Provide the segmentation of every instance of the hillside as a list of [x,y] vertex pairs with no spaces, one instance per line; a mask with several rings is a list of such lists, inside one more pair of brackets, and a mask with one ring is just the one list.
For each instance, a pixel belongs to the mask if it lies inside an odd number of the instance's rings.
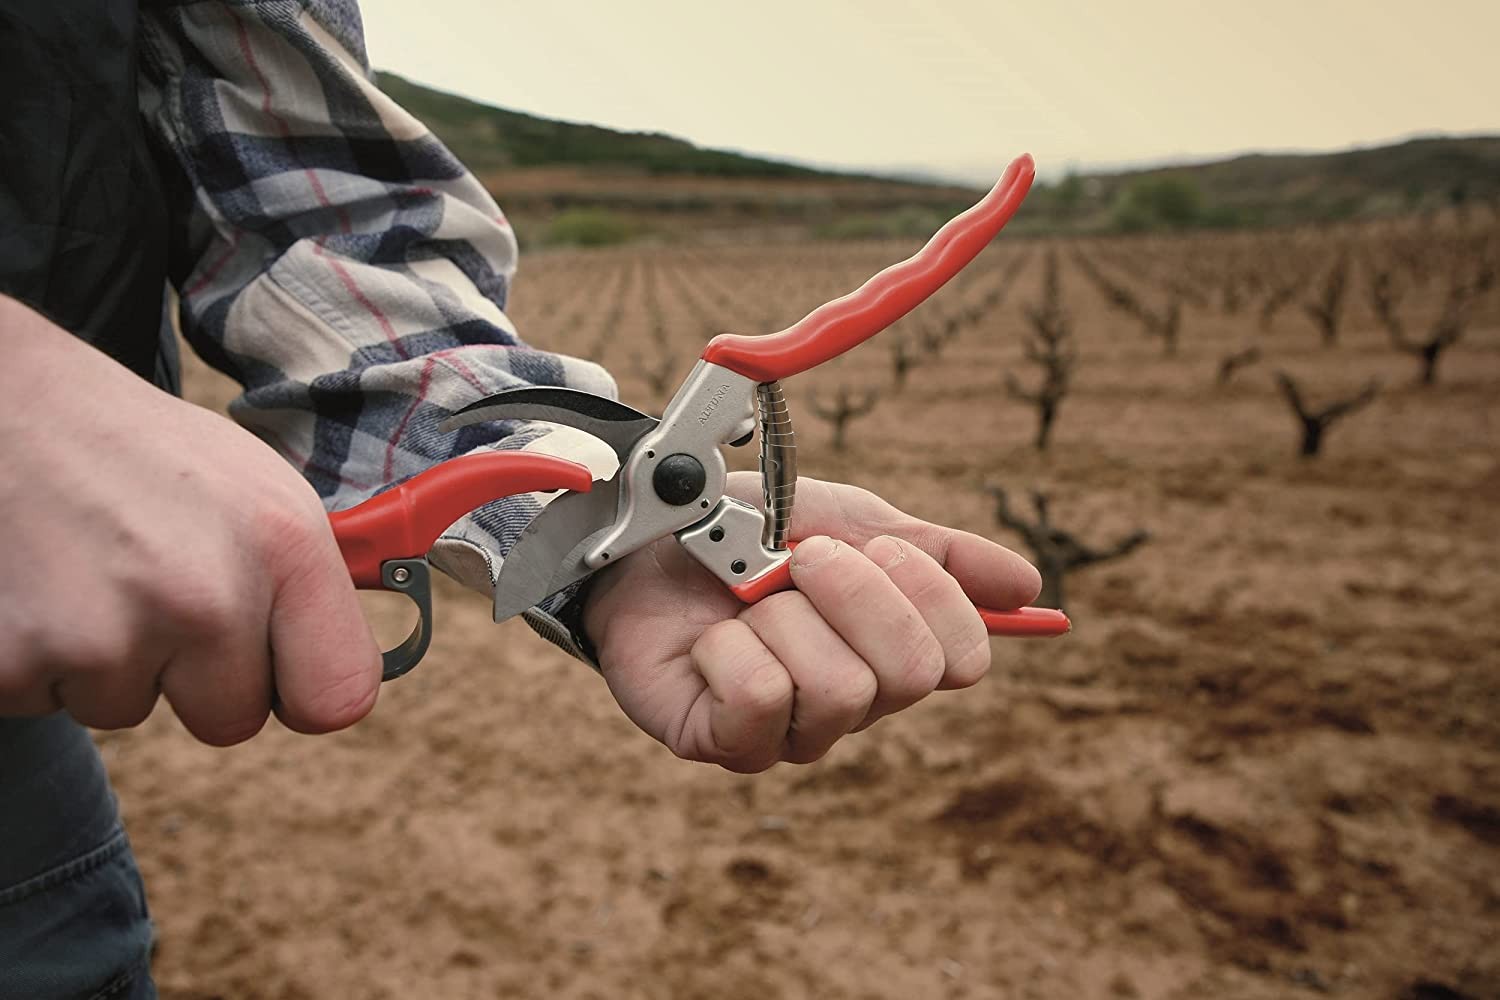
[[633,169],[656,175],[685,175],[762,178],[824,177],[822,172],[805,167],[718,150],[700,148],[687,141],[660,133],[626,132],[598,126],[559,121],[492,106],[426,88],[394,74],[378,72],[377,85],[428,125],[476,174],[505,169],[563,165]]
[[959,186],[941,186],[823,170],[704,147],[661,133],[635,133],[554,120],[487,105],[426,88],[392,74],[379,73],[378,84],[424,122],[475,172],[504,208],[523,243],[597,245],[636,240],[799,238],[807,236],[923,236],[972,201],[974,192]]
[[[681,138],[552,120],[439,92],[388,73],[378,74],[378,84],[422,120],[486,183],[528,242],[606,243],[641,237],[672,239],[731,231],[736,239],[797,235],[852,237],[921,235],[974,199],[969,188],[836,172],[694,145]],[[1416,139],[1389,146],[1318,154],[1249,154],[1222,161],[1127,171],[1086,173],[1038,187],[1012,229],[1024,232],[1109,232],[1210,227],[1253,227],[1385,217],[1447,206],[1500,201],[1500,136]]]
[[1500,200],[1500,136],[1461,138],[1422,138],[1386,146],[1319,154],[1248,154],[1217,162],[1073,177],[1045,190],[1031,207],[1036,216],[1056,225],[1087,230],[1168,227],[1173,223],[1222,226],[1260,226],[1389,216],[1459,204]]

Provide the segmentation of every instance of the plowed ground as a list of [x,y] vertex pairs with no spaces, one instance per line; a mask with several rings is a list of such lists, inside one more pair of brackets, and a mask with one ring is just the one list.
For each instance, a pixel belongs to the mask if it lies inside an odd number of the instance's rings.
[[[1021,544],[994,524],[984,483],[1004,485],[1022,514],[1031,488],[1049,491],[1054,522],[1099,546],[1140,527],[1153,538],[1129,557],[1079,572],[1066,581],[1075,634],[1053,642],[995,641],[995,671],[977,689],[941,694],[842,743],[822,762],[747,778],[677,760],[624,720],[598,677],[514,623],[492,625],[484,598],[442,586],[437,643],[419,670],[385,689],[373,717],[343,735],[307,739],[276,728],[229,751],[197,746],[163,707],[143,729],[101,737],[161,928],[156,974],[166,998],[428,997],[709,998],[1500,996],[1500,293],[1490,293],[1430,389],[1414,384],[1415,362],[1393,351],[1366,304],[1366,276],[1356,268],[1339,345],[1326,350],[1295,302],[1261,332],[1252,306],[1187,305],[1175,358],[1102,299],[1062,249],[1062,289],[1081,357],[1047,457],[1031,450],[1032,411],[1005,395],[1004,372],[1036,382],[1022,355],[1026,305],[1040,296],[1043,247],[1001,242],[921,313],[841,361],[789,383],[805,475],[857,482],[918,514]],[[713,328],[760,332],[847,288],[910,246],[798,246],[749,250],[624,250],[535,256],[522,267],[511,314],[538,347],[602,356],[630,402],[660,406],[640,370],[665,352],[676,384]],[[1321,458],[1299,460],[1293,420],[1270,378],[1288,369],[1310,394],[1330,399],[1380,377],[1381,397],[1332,429]],[[981,302],[1023,255],[1011,284],[895,391],[885,344]],[[1095,247],[1151,297],[1174,262],[1218,245],[1150,242]],[[807,404],[842,384],[883,393],[839,455]],[[1217,387],[1217,359],[1253,342],[1266,358]],[[195,366],[189,394],[210,406],[228,398],[223,381]],[[1409,297],[1413,317],[1436,315],[1442,286],[1437,278]],[[1225,244],[1225,268],[1255,250]]]

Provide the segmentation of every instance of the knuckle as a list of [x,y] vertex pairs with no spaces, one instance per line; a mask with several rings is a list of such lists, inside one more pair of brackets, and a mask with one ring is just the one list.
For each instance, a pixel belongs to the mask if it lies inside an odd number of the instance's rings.
[[726,681],[723,698],[737,707],[759,716],[781,711],[790,701],[794,692],[793,682],[785,668],[760,641],[737,641],[754,632],[746,622],[729,619],[705,631],[694,648],[695,657],[705,662],[712,661],[717,663]]
[[756,611],[766,615],[778,616],[810,606],[810,602],[805,595],[795,590],[786,590],[771,595],[763,599],[749,610]]
[[242,720],[225,725],[209,735],[200,737],[203,742],[218,747],[230,747],[246,742],[255,736],[262,730],[269,715],[269,710],[256,717]]
[[702,763],[708,762],[705,756],[693,745],[678,740],[666,739],[664,743],[676,759],[689,762]]
[[269,706],[263,706],[257,711],[249,712],[233,718],[207,721],[202,719],[184,716],[179,711],[179,717],[190,733],[200,742],[217,747],[230,747],[248,741],[262,730],[270,714]]
[[946,664],[945,653],[935,637],[925,627],[912,637],[899,659],[893,679],[891,695],[904,701],[915,701],[934,690],[942,678]]
[[990,644],[987,635],[974,642],[950,659],[944,678],[954,687],[966,687],[975,684],[988,673],[992,661]]
[[841,680],[831,687],[828,698],[831,707],[838,717],[843,718],[851,716],[862,717],[873,703],[878,694],[879,682],[875,675],[867,670],[860,670]]
[[58,673],[87,677],[112,675],[120,667],[130,662],[130,644],[126,633],[112,625],[108,615],[101,615],[88,626],[63,628],[51,635],[43,656]]
[[378,693],[378,686],[366,672],[351,668],[332,671],[333,679],[297,704],[286,707],[294,713],[297,728],[310,733],[322,733],[333,732],[350,726],[366,716],[373,707]]
[[779,761],[775,758],[768,758],[763,755],[758,756],[726,758],[717,762],[720,767],[731,772],[741,774],[759,774],[769,770]]
[[128,729],[140,725],[151,715],[158,696],[153,692],[146,696],[135,698],[117,697],[98,700],[86,710],[81,710],[75,705],[67,705],[66,697],[64,702],[70,712],[78,722],[95,729],[106,730]]
[[133,706],[125,706],[120,710],[117,728],[132,728],[141,724],[152,714],[159,696],[154,692],[148,696],[142,698]]
[[927,555],[941,566],[945,563],[949,549],[954,537],[954,530],[941,525],[932,524],[913,517],[903,515],[903,533],[915,548]]
[[909,560],[902,565],[911,567],[903,583],[902,589],[912,603],[920,608],[961,600],[962,592],[956,582],[937,564],[925,561]]
[[315,498],[304,497],[298,494],[288,496],[286,491],[270,491],[269,495],[253,507],[248,516],[249,528],[258,549],[285,557],[294,564],[311,549],[321,544],[323,535],[329,530],[326,518]]
[[824,757],[831,748],[831,744],[811,746],[797,745],[787,751],[783,759],[785,762],[798,765],[804,765],[814,763]]
[[810,604],[806,596],[795,590],[788,590],[769,595],[740,613],[739,618],[754,630],[758,630],[767,626],[775,620],[784,619],[797,614]]
[[219,637],[230,631],[239,611],[241,602],[232,582],[233,574],[211,574],[198,572],[189,577],[179,577],[158,596],[165,618],[183,631],[195,636]]
[[[831,572],[822,573],[815,584],[821,605],[831,602],[849,606],[869,606],[871,602],[885,599],[890,584],[884,570],[878,567],[862,553],[857,553],[859,559],[846,562]],[[834,559],[830,557],[812,568],[815,574]],[[845,546],[840,542],[840,555]]]
[[758,716],[769,715],[780,711],[791,701],[794,691],[792,680],[780,663],[766,655],[746,657],[746,661],[735,673],[734,696],[736,701],[746,709]]

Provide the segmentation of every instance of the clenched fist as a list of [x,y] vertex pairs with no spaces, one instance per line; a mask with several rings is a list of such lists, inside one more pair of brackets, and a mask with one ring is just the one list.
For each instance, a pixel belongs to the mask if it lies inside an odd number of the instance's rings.
[[114,361],[13,300],[0,296],[0,334],[7,356],[0,370],[0,435],[6,462],[0,481],[0,544],[7,566],[0,578],[0,633],[8,642],[0,663],[0,715],[38,715],[65,709],[79,721],[101,729],[140,723],[163,694],[190,732],[210,744],[231,745],[258,733],[273,708],[288,727],[309,733],[346,727],[370,712],[379,689],[381,660],[320,502],[309,484],[268,446],[227,420],[157,390]]

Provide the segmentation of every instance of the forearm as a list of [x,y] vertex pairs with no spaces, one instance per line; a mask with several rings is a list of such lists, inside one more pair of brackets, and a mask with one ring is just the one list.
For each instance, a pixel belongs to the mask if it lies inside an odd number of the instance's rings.
[[[181,292],[183,331],[201,354],[244,384],[246,393],[231,405],[231,416],[275,447],[308,477],[331,510],[347,507],[438,462],[482,447],[536,448],[587,462],[604,457],[578,437],[554,434],[542,425],[496,424],[446,436],[436,426],[452,411],[482,395],[523,384],[564,385],[613,396],[613,380],[592,363],[527,348],[503,311],[515,263],[515,237],[487,193],[432,135],[369,82],[352,3],[278,3],[185,4],[150,15],[144,100],[149,120],[178,169],[174,281]],[[472,586],[487,589],[500,557],[537,509],[539,499],[522,497],[484,509],[454,526],[433,553],[436,560]]]

